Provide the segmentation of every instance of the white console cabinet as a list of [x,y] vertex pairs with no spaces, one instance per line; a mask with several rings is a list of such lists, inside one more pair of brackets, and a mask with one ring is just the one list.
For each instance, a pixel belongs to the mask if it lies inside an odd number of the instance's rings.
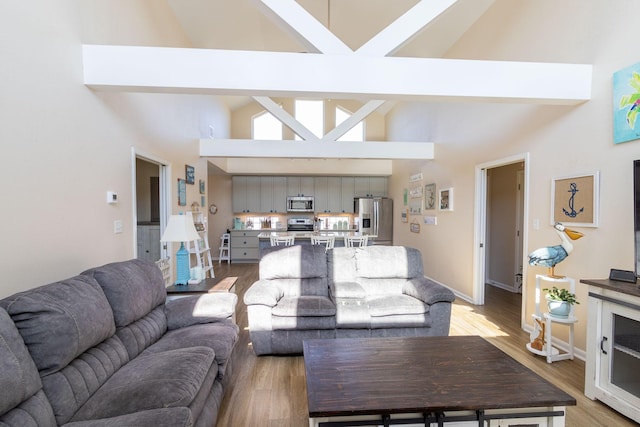
[[589,286],[587,344],[587,361],[585,371],[585,395],[590,398],[599,400],[633,420],[640,423],[640,291],[636,284],[606,280],[580,280]]

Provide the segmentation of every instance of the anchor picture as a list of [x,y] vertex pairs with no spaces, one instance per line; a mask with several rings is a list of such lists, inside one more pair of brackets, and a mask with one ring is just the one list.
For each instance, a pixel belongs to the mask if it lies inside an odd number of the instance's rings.
[[569,185],[569,189],[568,191],[571,195],[568,200],[568,204],[570,211],[564,208],[563,209],[564,214],[571,218],[576,218],[579,214],[584,212],[584,206],[578,211],[575,210],[575,199],[576,195],[580,190],[575,182],[571,182]]
[[560,222],[570,224],[574,226],[597,227],[598,217],[599,181],[599,172],[587,174],[552,179],[552,208],[551,223]]

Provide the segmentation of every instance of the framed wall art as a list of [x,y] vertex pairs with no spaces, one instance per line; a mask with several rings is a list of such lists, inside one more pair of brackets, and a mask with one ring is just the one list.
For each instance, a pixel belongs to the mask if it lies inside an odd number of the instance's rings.
[[186,183],[189,184],[194,184],[195,182],[195,169],[194,167],[189,165],[185,165],[185,175]]
[[200,194],[205,194],[205,181],[203,180],[199,180],[199,190]]
[[439,211],[453,211],[453,188],[446,188],[439,191]]
[[432,183],[425,185],[424,196],[424,206],[425,210],[432,210],[436,208],[436,183]]
[[638,120],[640,93],[640,62],[613,73],[613,117],[614,143],[617,144],[624,142],[635,140],[640,138],[640,120]]
[[408,222],[409,210],[408,208],[403,208],[401,211],[401,220],[403,223],[407,223]]
[[181,206],[186,206],[186,181],[183,179],[178,178],[178,205]]
[[599,201],[599,171],[595,172],[579,175],[556,178],[552,180],[551,192],[552,198],[551,203],[551,224],[558,222],[575,226],[592,227],[598,227]]

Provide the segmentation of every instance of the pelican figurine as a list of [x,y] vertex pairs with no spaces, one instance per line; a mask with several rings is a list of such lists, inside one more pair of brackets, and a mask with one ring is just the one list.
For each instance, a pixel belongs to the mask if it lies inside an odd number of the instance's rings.
[[576,240],[584,236],[584,234],[567,228],[558,222],[554,226],[555,230],[561,239],[561,244],[559,245],[540,248],[529,254],[529,264],[535,266],[543,266],[549,268],[549,276],[555,278],[559,278],[563,276],[555,276],[554,267],[568,256],[573,251],[573,245],[569,239]]

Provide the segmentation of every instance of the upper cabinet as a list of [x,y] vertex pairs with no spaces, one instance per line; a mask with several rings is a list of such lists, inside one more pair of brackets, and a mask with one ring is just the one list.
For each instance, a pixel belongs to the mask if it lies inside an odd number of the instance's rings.
[[304,176],[288,176],[287,179],[287,196],[314,196],[314,177]]
[[261,177],[255,176],[234,176],[232,179],[232,204],[233,212],[240,213],[260,212],[261,206],[260,207],[261,181]]
[[341,182],[341,208],[342,212],[347,213],[354,213],[355,182],[355,179],[352,177],[342,177]]
[[327,177],[273,176],[233,176],[232,181],[232,207],[234,213],[255,213],[259,214],[278,213],[286,213],[286,200],[288,196],[315,196],[315,213],[354,213],[353,201],[354,197],[387,196],[387,177],[341,177],[331,176]]
[[344,212],[342,208],[341,185],[342,178],[338,177],[315,177],[315,188],[314,205],[316,213],[340,213]]
[[355,197],[372,197],[376,196],[381,197],[387,196],[387,183],[388,179],[385,177],[354,177],[354,189]]

